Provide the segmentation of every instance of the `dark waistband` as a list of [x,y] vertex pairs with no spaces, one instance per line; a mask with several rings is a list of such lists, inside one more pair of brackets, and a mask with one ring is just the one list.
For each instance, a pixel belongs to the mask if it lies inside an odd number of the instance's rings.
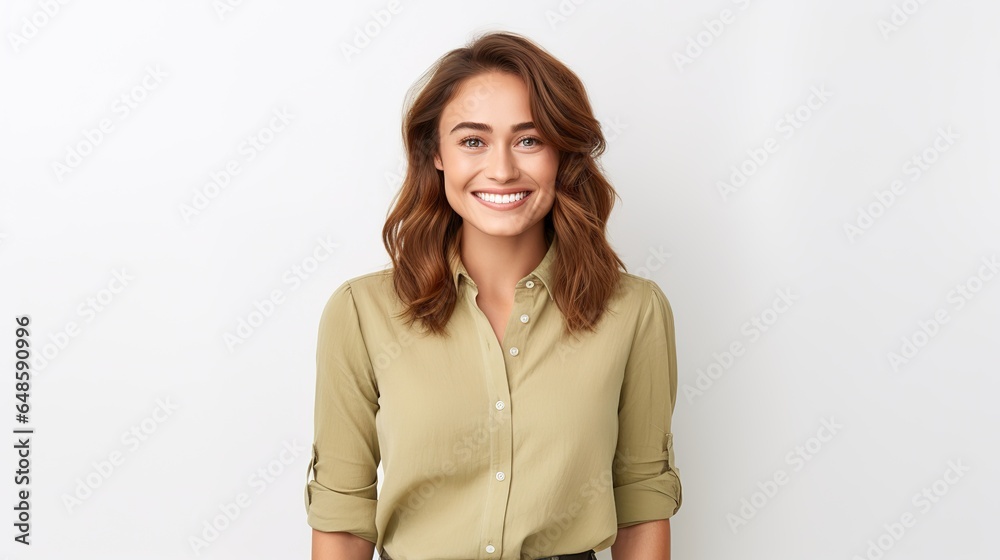
[[547,557],[539,560],[596,560],[596,553],[592,550],[588,551],[572,554]]
[[[536,560],[596,560],[596,553],[592,550],[587,550],[589,551],[571,554],[564,554],[542,558]],[[378,557],[382,560],[393,560],[388,554],[383,551]]]

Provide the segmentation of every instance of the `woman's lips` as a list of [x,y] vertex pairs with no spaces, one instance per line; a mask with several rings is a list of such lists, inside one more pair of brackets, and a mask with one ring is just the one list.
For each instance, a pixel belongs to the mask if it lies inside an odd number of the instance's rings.
[[[518,191],[525,194],[520,199],[512,202],[502,203],[504,202],[491,202],[480,197],[476,192],[471,193],[479,202],[488,207],[499,210],[508,210],[516,208],[522,205],[526,200],[530,198],[532,191]],[[483,192],[483,194],[493,194],[498,199],[502,197],[493,193],[489,193]],[[519,193],[511,193],[515,195]]]

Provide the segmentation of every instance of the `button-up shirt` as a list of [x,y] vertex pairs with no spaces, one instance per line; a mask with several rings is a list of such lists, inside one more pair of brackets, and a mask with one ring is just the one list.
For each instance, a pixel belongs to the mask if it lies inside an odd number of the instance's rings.
[[[317,356],[314,438],[304,493],[308,524],[319,531],[347,531],[368,540],[395,560],[528,559],[608,548],[620,528],[673,516],[682,504],[681,485],[673,451],[671,416],[676,401],[677,373],[673,315],[667,299],[654,281],[623,272],[621,286],[593,331],[563,336],[563,317],[553,298],[553,268],[558,240],[553,240],[539,266],[516,283],[513,306],[501,343],[476,301],[478,289],[455,251],[449,259],[459,299],[448,324],[449,338],[408,327],[399,316],[403,308],[393,289],[391,269],[355,277],[342,283],[329,298],[320,317]],[[377,494],[377,468],[381,460],[384,478]]]

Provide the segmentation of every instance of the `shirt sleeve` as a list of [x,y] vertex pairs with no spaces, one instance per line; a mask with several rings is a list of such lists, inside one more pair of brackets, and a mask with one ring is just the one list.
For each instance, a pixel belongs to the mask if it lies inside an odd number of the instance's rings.
[[657,284],[649,280],[649,300],[639,318],[626,367],[618,406],[619,432],[613,471],[613,481],[618,527],[622,528],[649,521],[671,518],[679,509],[682,502],[682,487],[674,457],[671,418],[677,395],[677,363],[673,315],[668,300]]
[[345,282],[330,297],[321,315],[317,346],[314,421],[314,440],[306,479],[305,498],[308,525],[323,532],[349,532],[374,543],[378,540],[375,519],[377,500],[377,468],[380,458],[375,419],[378,408],[378,392],[370,359],[360,328],[360,323],[350,284]]

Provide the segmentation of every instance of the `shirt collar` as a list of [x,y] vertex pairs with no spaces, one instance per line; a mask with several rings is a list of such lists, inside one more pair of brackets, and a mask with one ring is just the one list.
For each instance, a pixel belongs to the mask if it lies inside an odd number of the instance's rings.
[[[557,250],[557,239],[554,235],[542,260],[533,271],[519,281],[516,287],[521,287],[529,280],[533,279],[542,283],[549,294],[550,298],[554,299],[554,287],[552,283],[554,263]],[[461,288],[462,275],[475,286],[475,284],[461,260],[457,242],[449,260],[452,277],[457,291]]]

